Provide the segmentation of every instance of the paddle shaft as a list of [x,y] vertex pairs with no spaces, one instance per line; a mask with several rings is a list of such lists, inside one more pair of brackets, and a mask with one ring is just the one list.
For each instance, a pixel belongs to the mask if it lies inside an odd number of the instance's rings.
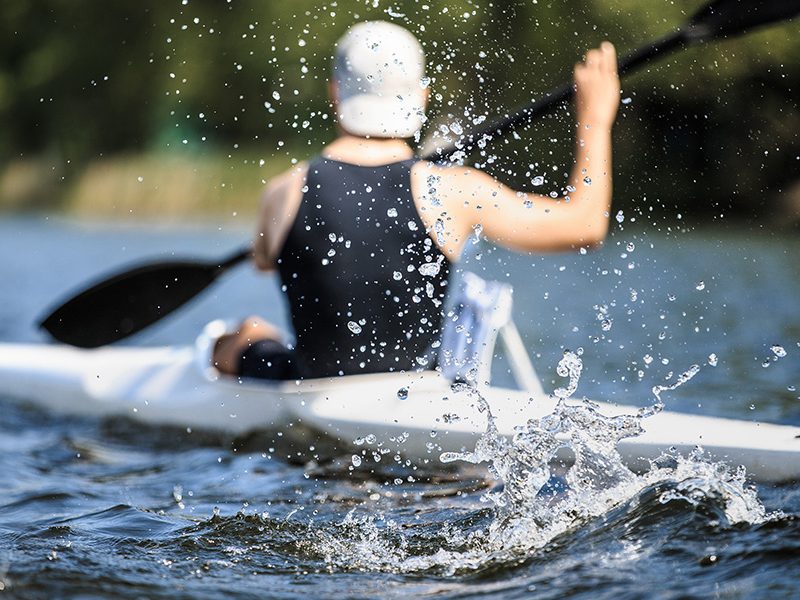
[[[618,64],[618,71],[621,75],[634,70],[662,55],[690,45],[714,39],[734,37],[753,28],[792,18],[800,14],[800,0],[713,0],[697,11],[683,28],[645,45],[621,58]],[[462,157],[472,151],[477,144],[483,144],[508,133],[519,127],[530,124],[533,120],[553,110],[563,103],[571,99],[575,92],[573,82],[569,81],[547,92],[540,98],[518,108],[511,113],[497,119],[445,146],[438,148],[422,157],[426,160],[441,161],[457,153]]]
[[[574,84],[570,81],[552,89],[538,99],[518,108],[511,113],[499,118],[451,143],[426,154],[423,158],[427,160],[441,161],[459,152],[467,154],[479,143],[484,143],[505,135],[519,127],[527,125],[543,115],[548,113],[572,98],[575,92]],[[632,52],[619,60],[618,69],[621,75],[634,70],[661,55],[682,47],[690,40],[682,29],[655,41]]]
[[249,245],[241,248],[227,258],[220,262],[218,269],[218,276],[230,269],[247,260],[252,257],[252,249]]

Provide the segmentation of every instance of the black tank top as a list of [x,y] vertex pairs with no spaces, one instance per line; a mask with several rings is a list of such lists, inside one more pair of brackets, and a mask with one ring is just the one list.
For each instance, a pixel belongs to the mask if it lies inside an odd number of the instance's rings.
[[430,237],[417,212],[410,188],[410,172],[414,160],[373,167],[363,167],[319,157],[310,163],[301,204],[277,260],[278,270],[288,297],[295,334],[298,369],[304,378],[432,368],[443,320],[443,305],[450,268],[450,263]]

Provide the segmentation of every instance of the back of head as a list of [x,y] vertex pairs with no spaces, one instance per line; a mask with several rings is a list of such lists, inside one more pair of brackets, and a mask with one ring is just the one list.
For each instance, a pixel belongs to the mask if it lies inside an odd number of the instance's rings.
[[342,128],[353,135],[386,138],[403,138],[413,136],[421,127],[425,120],[424,114],[426,93],[422,83],[425,61],[422,47],[414,36],[402,27],[384,21],[369,21],[354,25],[337,43],[333,66],[333,77],[338,89],[337,117]]

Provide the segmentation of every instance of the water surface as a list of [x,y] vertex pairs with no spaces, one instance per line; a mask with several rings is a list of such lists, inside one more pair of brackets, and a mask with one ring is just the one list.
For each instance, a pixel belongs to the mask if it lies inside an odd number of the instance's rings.
[[[235,438],[212,433],[143,426],[123,419],[101,420],[56,415],[4,397],[0,389],[0,462],[4,474],[0,497],[0,584],[8,597],[215,598],[219,597],[338,598],[396,597],[683,598],[787,598],[800,596],[800,488],[797,483],[756,487],[732,473],[720,473],[701,460],[668,467],[663,476],[614,483],[570,497],[563,474],[551,477],[538,495],[523,488],[509,510],[496,506],[520,489],[502,485],[484,468],[464,464],[421,468],[367,461],[353,469],[351,455],[332,448],[325,461],[299,464],[275,444],[276,431]],[[796,261],[800,239],[738,229],[646,232],[625,226],[615,232],[601,251],[527,258],[476,244],[464,267],[515,284],[515,317],[547,389],[564,384],[555,368],[565,349],[583,349],[579,395],[643,406],[653,403],[651,388],[699,363],[699,375],[664,398],[668,409],[800,425],[800,315],[796,307],[800,286]],[[34,322],[63,294],[108,269],[145,257],[225,255],[246,240],[247,230],[238,226],[162,228],[17,219],[0,221],[0,341],[45,341]],[[257,311],[284,326],[287,322],[275,281],[243,268],[221,282],[187,309],[126,343],[141,345],[189,343],[207,320],[217,317],[239,318]],[[497,382],[511,382],[501,356],[494,371]]]

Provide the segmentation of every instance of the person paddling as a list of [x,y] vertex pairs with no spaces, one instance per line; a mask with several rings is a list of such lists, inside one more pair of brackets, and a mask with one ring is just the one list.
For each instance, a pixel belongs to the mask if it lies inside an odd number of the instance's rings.
[[545,252],[598,245],[607,235],[612,193],[612,129],[619,103],[620,91],[615,48],[608,42],[590,51],[574,69],[576,121],[575,161],[568,184],[568,200],[515,191],[480,170],[464,166],[443,166],[417,159],[407,142],[424,124],[428,90],[423,84],[425,61],[421,45],[409,31],[386,21],[356,23],[337,43],[329,92],[337,121],[338,137],[316,158],[297,165],[266,184],[253,251],[255,265],[262,271],[277,270],[287,296],[296,339],[293,350],[282,343],[283,333],[259,317],[246,318],[235,332],[220,337],[212,359],[219,370],[227,374],[272,379],[308,378],[433,368],[441,331],[450,271],[470,235],[477,229],[492,242],[520,252]]

